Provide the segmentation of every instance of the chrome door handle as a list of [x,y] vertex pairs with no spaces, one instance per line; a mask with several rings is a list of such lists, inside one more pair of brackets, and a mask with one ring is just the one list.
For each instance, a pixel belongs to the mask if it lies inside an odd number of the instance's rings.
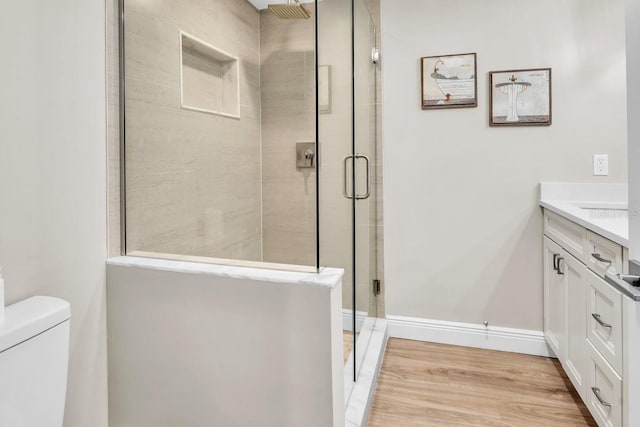
[[348,160],[353,158],[355,156],[351,155],[347,155],[346,157],[345,155],[343,162],[344,162],[343,179],[343,193],[344,197],[349,199],[353,199],[353,195],[348,193],[348,182],[347,178],[348,166]]
[[594,394],[601,405],[606,407],[610,408],[613,406],[612,404],[605,401],[604,401],[600,395],[600,389],[596,387],[592,387],[591,389]]
[[369,198],[371,194],[370,175],[370,162],[369,157],[363,154],[356,154],[354,159],[364,159],[366,164],[366,191],[364,195],[357,195],[355,196],[356,200],[364,200]]
[[592,253],[591,256],[597,260],[597,261],[609,264],[611,265],[613,262],[610,260],[604,258],[598,253]]
[[[370,161],[367,155],[361,154],[357,154],[353,155],[348,155],[344,157],[343,162],[344,165],[343,170],[343,193],[344,197],[349,199],[364,200],[369,198],[371,194],[370,171]],[[366,190],[365,194],[361,195],[355,194],[350,194],[348,187],[348,165],[350,159],[364,159],[366,166]]]
[[612,325],[607,323],[602,320],[600,315],[598,314],[592,313],[592,316],[596,321],[599,324],[603,327],[608,328],[612,328]]
[[561,255],[557,254],[554,254],[553,257],[553,267],[556,272],[558,271],[558,264],[557,266],[559,256]]

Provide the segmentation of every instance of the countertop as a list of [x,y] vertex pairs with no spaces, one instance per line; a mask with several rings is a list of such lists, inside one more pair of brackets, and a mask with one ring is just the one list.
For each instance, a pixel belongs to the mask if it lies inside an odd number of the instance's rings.
[[540,183],[540,206],[574,222],[624,247],[628,247],[628,188],[626,183],[599,184],[581,183]]

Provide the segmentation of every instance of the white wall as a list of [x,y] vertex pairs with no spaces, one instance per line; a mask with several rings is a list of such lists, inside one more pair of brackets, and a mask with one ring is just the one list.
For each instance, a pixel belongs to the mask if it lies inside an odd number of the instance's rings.
[[8,304],[38,294],[60,297],[70,301],[72,310],[70,364],[65,427],[107,427],[107,396],[104,286],[106,249],[105,116],[105,2],[97,0],[63,0],[52,2],[33,0],[3,2],[0,17],[0,50],[3,58],[0,74],[2,85],[0,100],[0,261],[6,281]]
[[629,202],[630,212],[635,212],[630,217],[629,239],[630,243],[630,259],[640,260],[640,169],[638,165],[640,161],[640,123],[637,119],[640,115],[640,81],[636,78],[640,73],[640,0],[626,0],[626,22],[627,64],[627,78],[628,126],[629,196]]
[[108,283],[109,410],[111,427],[207,427],[211,426],[232,427],[344,427],[344,376],[341,322],[341,271],[328,269],[319,274],[285,272],[122,257],[110,260],[107,271]]
[[[539,181],[624,182],[626,178],[626,109],[624,11],[623,0],[516,1],[512,0],[382,0],[384,119],[384,154],[386,307],[388,314],[475,323],[488,320],[491,325],[537,330],[542,330],[542,216],[537,204],[537,189]],[[488,70],[553,67],[553,126],[533,128],[488,128]],[[420,56],[477,52],[479,108],[422,111],[420,107]],[[610,177],[592,177],[592,154],[609,153]]]

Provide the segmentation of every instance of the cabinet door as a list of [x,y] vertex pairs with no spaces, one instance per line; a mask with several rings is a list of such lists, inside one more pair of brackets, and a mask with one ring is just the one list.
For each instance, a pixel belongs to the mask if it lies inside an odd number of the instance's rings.
[[587,295],[586,287],[587,275],[587,267],[564,250],[559,263],[559,273],[563,276],[563,280],[566,291],[566,314],[567,336],[566,359],[563,363],[568,376],[579,394],[584,400],[586,387],[587,358],[585,352],[587,333],[587,322],[586,317]]
[[587,298],[587,334],[590,342],[601,354],[617,373],[622,373],[622,294],[595,274],[589,271],[586,276]]
[[543,244],[544,248],[544,330],[545,338],[549,346],[561,362],[565,361],[566,333],[565,307],[566,295],[564,284],[562,277],[556,270],[558,260],[562,255],[562,249],[554,242],[545,236]]
[[[590,342],[586,342],[586,350],[588,367],[586,381],[587,382],[585,402],[589,410],[600,427],[622,427],[623,411],[623,381],[592,345]],[[633,427],[636,425],[628,424]]]

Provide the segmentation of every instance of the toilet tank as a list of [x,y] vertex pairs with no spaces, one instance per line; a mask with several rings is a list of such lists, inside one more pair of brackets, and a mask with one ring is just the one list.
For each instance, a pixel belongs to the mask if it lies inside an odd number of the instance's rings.
[[57,298],[37,296],[6,307],[4,324],[0,326],[0,427],[62,427],[63,422],[67,380],[69,345],[70,306],[67,302]]

